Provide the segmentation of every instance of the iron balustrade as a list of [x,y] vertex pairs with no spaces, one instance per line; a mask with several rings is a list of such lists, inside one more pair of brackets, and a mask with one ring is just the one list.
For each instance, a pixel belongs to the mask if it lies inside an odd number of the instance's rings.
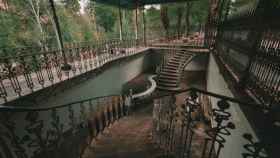
[[277,108],[277,104],[279,104],[280,100],[280,48],[279,28],[280,24],[278,19],[279,15],[277,11],[280,7],[276,1],[264,1],[262,0],[255,4],[252,3],[240,9],[236,12],[231,13],[224,21],[219,22],[218,28],[220,28],[215,45],[215,51],[217,56],[221,59],[229,73],[227,74],[233,74],[236,79],[241,86],[242,87],[248,89],[253,94],[262,102],[273,108]]
[[81,157],[85,148],[90,146],[90,142],[103,132],[108,127],[116,121],[125,116],[126,116],[126,109],[124,105],[124,97],[121,95],[110,95],[112,96],[97,97],[70,103],[64,105],[44,107],[22,107],[0,106],[0,140],[1,148],[6,150],[0,152],[1,157],[6,158],[54,158],[65,157],[74,158]]
[[[85,148],[89,147],[91,141],[96,138],[101,133],[109,126],[117,120],[126,115],[126,109],[124,103],[124,97],[120,95],[113,95],[109,96],[92,98],[63,105],[43,107],[26,107],[0,106],[0,139],[1,147],[8,149],[0,156],[7,157],[23,158],[34,157],[41,157],[45,158],[66,156],[72,158],[81,156]],[[218,157],[220,152],[226,143],[225,137],[230,135],[231,131],[235,128],[234,124],[229,121],[232,119],[228,109],[231,103],[237,103],[243,106],[252,106],[255,108],[265,109],[264,105],[252,103],[245,103],[236,99],[205,91],[193,88],[168,94],[150,97],[154,102],[154,115],[153,140],[159,144],[167,155],[173,155],[176,157]],[[254,144],[252,136],[244,135],[249,143],[245,145],[244,155],[252,155],[256,158],[264,153],[262,146]],[[176,99],[174,96],[189,93],[184,103],[180,106],[175,106]],[[142,100],[136,100],[135,103],[140,102]],[[217,102],[218,106],[212,108]],[[256,147],[257,151],[251,148]]]
[[[231,143],[227,144],[227,138],[231,135],[232,131],[239,127],[234,124],[231,120],[235,120],[229,110],[230,106],[233,106],[234,103],[240,104],[240,106],[253,106],[256,108],[264,109],[266,105],[262,105],[253,103],[245,103],[236,99],[201,90],[193,88],[190,89],[184,90],[178,92],[156,96],[153,97],[154,106],[153,115],[153,127],[152,134],[154,142],[162,149],[164,150],[164,154],[168,157],[193,158],[218,158],[225,147]],[[240,138],[248,140],[248,144],[240,144],[240,155],[234,155],[237,157],[241,157],[248,158],[246,157],[259,158],[266,158],[267,154],[264,148],[264,144],[255,142],[252,134],[246,133],[240,135]],[[181,97],[183,93],[186,97],[184,102],[182,103],[175,97]]]
[[105,40],[94,43],[79,43],[67,44],[64,49],[66,61],[67,61],[68,67],[63,67],[64,63],[64,58],[60,50],[54,49],[43,50],[39,48],[30,48],[10,49],[10,53],[3,48],[0,59],[0,92],[1,104],[33,92],[79,75],[83,73],[97,69],[107,63],[120,58],[130,56],[140,51],[143,47],[143,42],[140,40],[126,39],[124,40]]
[[[67,80],[79,75],[93,70],[98,69],[107,63],[123,57],[127,57],[136,53],[147,47],[142,39],[134,40],[136,39],[125,39],[121,40],[115,39],[110,40],[103,40],[93,43],[88,42],[78,43],[73,43],[65,44],[64,50],[65,56],[62,55],[62,51],[55,48],[48,47],[48,49],[44,49],[37,47],[33,47],[1,49],[0,60],[0,103],[2,104],[32,93],[39,90],[50,86],[65,80]],[[156,40],[148,41],[150,45],[154,46],[152,43],[163,40],[168,43],[178,42],[183,44],[187,44],[190,46],[204,46],[204,38],[201,33],[186,37],[180,37],[180,39],[176,36],[167,40],[165,38]],[[64,59],[67,63],[65,66]]]

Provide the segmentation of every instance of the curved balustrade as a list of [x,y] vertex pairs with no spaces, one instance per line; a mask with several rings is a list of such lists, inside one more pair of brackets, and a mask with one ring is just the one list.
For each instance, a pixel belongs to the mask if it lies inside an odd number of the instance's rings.
[[[107,127],[115,121],[126,115],[126,109],[124,103],[123,97],[119,95],[112,95],[110,96],[92,98],[63,105],[44,107],[24,107],[0,106],[0,144],[3,150],[0,150],[1,157],[7,158],[14,157],[12,158],[44,157],[48,158],[52,157],[56,158],[64,156],[76,158],[82,155],[85,148],[88,147],[91,140],[96,138]],[[244,106],[250,106],[263,109],[265,106],[252,103],[244,103],[236,99],[208,92],[193,88],[159,96],[151,96],[154,101],[154,117],[153,138],[165,151],[167,155],[173,155],[177,157],[191,157],[195,156],[202,157],[218,157],[221,150],[226,144],[227,137],[235,127],[231,121],[233,116],[228,110],[232,103],[237,103]],[[189,96],[181,106],[175,106],[176,99],[175,95],[189,92]],[[257,152],[252,154],[264,153],[262,152]],[[246,149],[245,154],[249,152]]]
[[[90,43],[68,44],[63,51],[55,49],[43,51],[38,49],[33,50],[32,49],[16,49],[11,52],[6,52],[6,56],[0,58],[0,104],[34,92],[38,90],[79,75],[83,73],[97,69],[107,63],[124,57],[130,56],[143,51],[142,43],[135,40],[111,40],[109,41],[102,41],[96,44]],[[67,68],[65,64],[71,69],[66,71],[62,68]],[[12,56],[8,54],[16,54]],[[31,53],[28,51],[34,51]],[[63,54],[63,53],[65,54],[65,59]]]
[[59,158],[63,157],[74,158],[81,157],[84,150],[89,144],[91,140],[96,138],[99,134],[103,132],[105,128],[109,126],[117,120],[126,115],[123,99],[122,95],[114,95],[102,97],[92,98],[59,106],[54,106],[38,108],[34,107],[26,107],[22,108],[20,107],[0,106],[0,144],[1,148],[0,153],[1,158]]
[[158,75],[151,75],[147,77],[149,78],[148,79],[151,85],[150,87],[143,92],[142,92],[132,95],[132,99],[140,99],[145,98],[151,95],[155,90],[157,85],[155,80],[153,79]]
[[[166,95],[158,96],[154,97],[154,107],[153,116],[154,120],[153,133],[153,139],[165,152],[166,156],[186,158],[191,158],[195,157],[200,158],[217,158],[221,155],[223,148],[232,148],[238,151],[234,157],[251,156],[259,157],[257,156],[266,157],[266,154],[262,146],[258,146],[256,152],[251,147],[253,145],[244,144],[234,145],[233,140],[229,140],[228,138],[234,130],[239,130],[240,124],[236,125],[234,115],[230,111],[230,107],[234,103],[238,103],[243,106],[250,106],[254,104],[243,103],[235,99],[200,90],[192,88],[187,90]],[[188,92],[189,94],[182,105],[178,104],[177,96],[184,92],[184,93]],[[237,136],[235,132],[234,139],[243,138],[242,134]],[[253,106],[255,107],[264,108],[264,105]],[[252,132],[246,130],[244,132]],[[226,141],[232,141],[229,143]],[[246,148],[250,147],[250,150]]]

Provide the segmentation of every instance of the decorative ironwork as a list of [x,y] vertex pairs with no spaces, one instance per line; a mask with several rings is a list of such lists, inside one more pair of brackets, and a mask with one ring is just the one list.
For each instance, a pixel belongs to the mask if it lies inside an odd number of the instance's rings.
[[280,94],[280,58],[279,54],[280,46],[279,27],[280,23],[276,15],[280,15],[276,11],[279,10],[279,5],[273,1],[267,1],[261,0],[256,3],[250,3],[247,5],[240,7],[237,12],[231,12],[225,20],[220,22],[218,26],[219,30],[219,35],[217,36],[216,49],[217,54],[226,66],[230,73],[242,87],[250,90],[258,99],[269,107],[274,107],[280,100],[279,98]]
[[[40,89],[81,74],[101,67],[106,63],[119,58],[122,57],[133,55],[142,43],[136,46],[136,41],[125,39],[121,41],[113,40],[104,41],[95,44],[89,43],[81,43],[69,44],[64,48],[65,58],[70,67],[70,69],[65,70],[64,57],[61,53],[61,50],[50,50],[41,49],[31,50],[34,48],[16,49],[16,56],[10,56],[0,57],[0,99],[0,103],[4,103],[24,95],[31,93]],[[31,52],[33,53],[26,53]]]
[[[243,105],[252,105],[247,103],[243,103],[234,99],[212,93],[199,90],[193,88],[188,90],[168,95],[156,96],[154,100],[153,121],[154,125],[152,131],[154,141],[165,151],[165,155],[174,157],[189,158],[193,157],[210,158],[218,158],[226,144],[226,137],[231,136],[231,131],[235,129],[235,125],[232,121],[232,116],[229,111],[230,103],[239,103]],[[176,104],[176,96],[180,96],[180,93],[184,93],[189,91],[189,94],[185,101],[185,104],[181,105]],[[202,101],[206,96],[209,101]],[[217,104],[215,105],[209,105],[211,104]]]
[[250,144],[245,144],[244,147],[246,151],[246,153],[243,153],[243,158],[268,158],[267,154],[265,153],[264,146],[263,147],[262,143],[258,142],[254,142],[253,140],[253,136],[251,134],[247,133],[246,132],[243,136],[249,143]]

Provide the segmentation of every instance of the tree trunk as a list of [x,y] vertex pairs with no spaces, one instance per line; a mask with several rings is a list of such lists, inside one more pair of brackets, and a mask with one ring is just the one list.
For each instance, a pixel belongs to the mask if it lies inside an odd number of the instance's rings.
[[190,32],[190,15],[191,3],[189,2],[187,2],[186,9],[186,14],[185,18],[186,24],[186,36],[188,36]]
[[168,15],[168,7],[166,6],[162,6],[160,9],[161,21],[164,29],[166,33],[166,37],[168,40],[169,34],[169,23],[170,23]]
[[181,35],[181,28],[182,20],[183,12],[183,8],[179,6],[177,9],[177,35],[179,39]]
[[34,4],[33,0],[28,0],[29,4],[31,8],[31,10],[33,14],[37,25],[39,29],[41,35],[41,39],[38,42],[38,44],[42,47],[44,46],[46,42],[45,33],[42,26],[40,19],[40,5],[39,7],[40,0],[36,1],[36,7]]

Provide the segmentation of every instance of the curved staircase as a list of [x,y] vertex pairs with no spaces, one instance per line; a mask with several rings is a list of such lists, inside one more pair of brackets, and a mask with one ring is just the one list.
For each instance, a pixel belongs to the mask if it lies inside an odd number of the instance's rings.
[[157,82],[158,86],[157,87],[158,89],[167,90],[180,90],[180,81],[182,72],[187,64],[190,62],[195,55],[196,54],[186,51],[177,51],[167,62],[163,64],[161,68],[159,73]]

